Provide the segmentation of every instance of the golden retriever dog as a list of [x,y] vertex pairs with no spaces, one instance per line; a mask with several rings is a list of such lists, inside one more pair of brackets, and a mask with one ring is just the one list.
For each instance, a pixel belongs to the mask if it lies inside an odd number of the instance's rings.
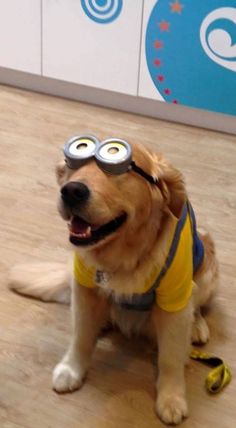
[[[108,323],[113,323],[128,337],[139,334],[147,336],[158,345],[158,369],[156,411],[162,421],[168,424],[179,424],[188,414],[184,373],[191,342],[205,343],[209,338],[209,329],[200,309],[209,303],[216,291],[218,279],[218,267],[213,242],[208,233],[197,231],[193,212],[188,197],[182,174],[161,155],[153,152],[139,144],[131,144],[134,167],[121,174],[110,174],[101,169],[93,157],[80,167],[72,169],[64,162],[57,166],[56,173],[60,191],[58,206],[59,212],[69,227],[69,237],[74,251],[74,271],[70,273],[67,266],[52,263],[15,266],[11,272],[10,287],[19,293],[36,297],[46,301],[69,302],[71,284],[73,332],[69,348],[53,373],[53,388],[58,392],[71,392],[81,387],[86,376],[99,332]],[[198,244],[202,246],[198,266],[194,269],[193,254]]]

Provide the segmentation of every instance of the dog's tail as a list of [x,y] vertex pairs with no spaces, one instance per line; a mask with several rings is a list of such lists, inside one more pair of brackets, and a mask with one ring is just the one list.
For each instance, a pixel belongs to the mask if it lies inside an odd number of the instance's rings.
[[16,265],[11,269],[9,277],[9,287],[17,293],[32,297],[41,300],[49,302],[70,303],[70,268],[65,264],[61,263],[52,263],[44,262],[46,263],[22,264]]

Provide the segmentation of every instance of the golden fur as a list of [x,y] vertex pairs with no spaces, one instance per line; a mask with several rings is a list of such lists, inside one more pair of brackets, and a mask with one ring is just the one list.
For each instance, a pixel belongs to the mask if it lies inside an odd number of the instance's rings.
[[[209,337],[208,327],[200,311],[201,306],[207,305],[215,292],[218,279],[218,268],[213,242],[209,234],[201,234],[205,249],[204,262],[194,278],[196,284],[191,300],[184,309],[175,313],[168,313],[154,305],[151,311],[147,313],[123,310],[117,303],[122,295],[128,296],[141,289],[145,277],[153,263],[164,263],[166,256],[166,245],[170,231],[170,210],[178,217],[184,201],[187,197],[185,185],[181,173],[170,165],[163,156],[151,152],[140,145],[133,144],[134,161],[146,172],[159,180],[159,186],[152,185],[134,172],[117,176],[104,174],[93,160],[74,172],[70,170],[63,164],[58,165],[56,172],[60,187],[69,181],[79,181],[85,183],[91,191],[91,197],[81,210],[81,214],[88,222],[103,225],[124,212],[128,215],[125,223],[115,232],[96,244],[88,247],[75,247],[89,263],[110,275],[108,285],[102,288],[88,289],[79,285],[76,281],[72,280],[72,298],[73,332],[70,347],[62,360],[56,367],[53,374],[53,388],[59,392],[70,392],[80,387],[84,380],[98,335],[102,327],[109,321],[118,325],[123,333],[129,336],[140,333],[148,336],[158,344],[158,356],[159,374],[157,384],[157,393],[156,410],[161,419],[166,423],[180,423],[188,412],[185,394],[184,367],[188,354],[191,341],[205,343]],[[33,265],[17,266],[12,270],[10,283],[12,288],[18,292],[46,300],[69,302],[69,281],[66,266],[50,265]],[[63,206],[59,198],[59,213],[66,218]],[[114,297],[113,304],[109,303],[108,296],[112,292]]]

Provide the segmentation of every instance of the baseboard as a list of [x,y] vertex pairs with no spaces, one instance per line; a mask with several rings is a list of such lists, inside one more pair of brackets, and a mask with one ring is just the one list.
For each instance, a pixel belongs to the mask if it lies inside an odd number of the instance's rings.
[[0,83],[33,91],[52,95],[102,106],[165,120],[182,123],[233,134],[236,134],[236,117],[197,109],[189,108],[183,106],[166,103],[141,97],[132,96],[113,92],[53,79],[0,67]]

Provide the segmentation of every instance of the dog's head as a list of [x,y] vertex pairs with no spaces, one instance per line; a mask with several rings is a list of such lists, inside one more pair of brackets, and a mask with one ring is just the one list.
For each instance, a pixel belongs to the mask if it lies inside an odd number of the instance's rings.
[[77,170],[71,170],[65,163],[58,165],[56,170],[58,182],[60,186],[60,193],[58,207],[61,216],[68,222],[70,242],[77,247],[82,247],[88,250],[107,248],[108,244],[112,252],[111,244],[120,250],[119,255],[129,247],[131,253],[135,247],[137,252],[146,250],[148,245],[151,245],[157,234],[161,224],[162,218],[167,206],[173,210],[178,211],[184,191],[183,181],[181,175],[164,161],[162,157],[150,152],[141,145],[135,144],[132,148],[134,161],[142,170],[151,176],[158,179],[157,184],[153,184],[132,170],[120,175],[108,174],[101,170],[93,159],[88,162]]

